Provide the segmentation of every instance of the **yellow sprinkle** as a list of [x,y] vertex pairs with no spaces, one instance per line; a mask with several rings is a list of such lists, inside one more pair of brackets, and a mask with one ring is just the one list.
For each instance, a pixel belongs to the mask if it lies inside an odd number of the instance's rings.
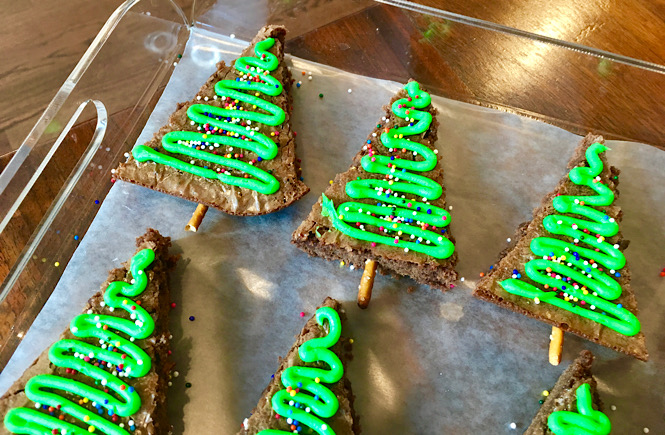
[[255,95],[256,96],[258,97],[260,94],[259,92],[256,92]]
[[88,430],[91,434],[92,433],[95,431],[95,428],[92,426],[89,426]]
[[344,218],[343,214],[342,216],[341,214],[339,217],[340,220],[343,220]]
[[54,264],[55,267],[59,267],[60,263],[56,261]]
[[329,180],[329,184],[333,185],[331,184],[333,184],[333,180]]
[[567,257],[564,255],[562,255],[561,258],[561,260],[566,260]]
[[549,396],[549,391],[545,390],[542,392],[542,395],[546,397]]
[[296,391],[297,390],[292,390],[290,393],[291,396],[293,397],[297,394]]
[[340,266],[344,266],[345,264],[345,262],[344,261],[340,261]]
[[349,339],[349,343],[352,344],[354,343],[354,339]]
[[316,377],[315,380],[316,383],[320,383],[320,378],[318,377]]
[[90,417],[86,415],[85,417],[84,415],[84,421],[86,422],[90,420]]
[[270,132],[271,136],[275,136],[275,132],[271,132],[271,134]]
[[588,293],[588,290],[584,289],[586,290],[583,290],[583,294],[586,295],[588,295],[589,291]]
[[255,109],[258,107],[255,105],[252,106],[254,110]]
[[393,228],[397,228],[397,224],[393,224]]
[[206,133],[205,135],[204,133],[202,136],[203,139],[206,139],[207,137]]

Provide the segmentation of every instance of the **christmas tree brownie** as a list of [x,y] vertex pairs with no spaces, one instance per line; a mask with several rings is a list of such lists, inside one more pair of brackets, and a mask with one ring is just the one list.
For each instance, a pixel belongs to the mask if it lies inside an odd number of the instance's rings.
[[582,140],[569,163],[570,174],[563,178],[552,192],[545,196],[540,207],[535,210],[533,220],[520,226],[511,246],[502,253],[498,262],[478,284],[474,292],[475,296],[574,333],[594,342],[647,361],[648,356],[639,320],[636,300],[630,285],[630,273],[623,251],[629,245],[619,230],[623,210],[615,204],[620,171],[607,163],[603,138],[590,134]]
[[445,192],[443,186],[443,170],[438,152],[434,145],[437,139],[436,109],[432,105],[430,96],[416,81],[411,81],[391,99],[384,115],[365,142],[348,171],[338,174],[307,217],[292,235],[292,242],[310,255],[341,261],[362,269],[367,259],[376,261],[379,271],[395,275],[406,275],[421,283],[446,291],[458,277],[454,267],[457,261],[454,242],[449,230],[450,216],[445,207]]
[[296,342],[284,359],[249,417],[243,423],[238,435],[274,435],[294,433],[317,433],[321,435],[339,435],[360,434],[359,422],[353,408],[354,396],[345,373],[345,366],[351,346],[350,341],[341,336],[345,315],[339,302],[328,297],[296,338]]
[[571,435],[580,434],[609,435],[611,428],[611,424],[607,416],[602,413],[602,404],[597,393],[597,384],[591,373],[591,367],[593,360],[593,354],[588,351],[582,351],[577,359],[566,369],[548,395],[541,408],[524,435]]
[[175,265],[175,258],[168,255],[171,238],[163,237],[156,231],[151,229],[137,240],[138,251],[125,266],[111,271],[100,292],[90,299],[82,314],[74,318],[59,340],[40,355],[37,359],[0,399],[0,415],[4,417],[4,427],[0,429],[0,433],[35,434],[62,434],[77,435],[100,433],[117,435],[142,434],[160,435],[170,433],[166,403],[166,394],[172,363],[168,360],[170,336],[168,325],[168,315],[170,303],[168,273]]
[[217,70],[203,86],[192,101],[180,104],[165,126],[160,129],[149,142],[135,146],[125,163],[121,163],[113,173],[114,178],[130,182],[216,208],[233,215],[259,215],[274,212],[288,206],[306,194],[309,190],[300,178],[300,169],[295,150],[295,134],[291,127],[292,102],[290,73],[284,62],[284,46],[285,28],[280,26],[267,26],[262,29],[238,59],[230,66],[220,63]]

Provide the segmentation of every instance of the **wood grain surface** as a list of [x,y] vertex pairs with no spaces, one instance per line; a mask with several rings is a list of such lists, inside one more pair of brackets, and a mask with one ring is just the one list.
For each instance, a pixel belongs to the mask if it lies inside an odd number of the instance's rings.
[[[364,75],[400,81],[415,77],[436,93],[452,98],[531,116],[581,134],[590,129],[611,137],[641,141],[665,149],[665,108],[660,101],[665,92],[665,76],[528,40],[362,0],[296,0],[270,3],[267,21],[290,24],[294,29],[286,48],[294,55]],[[0,66],[0,88],[4,92],[0,105],[0,170],[7,164],[9,153],[21,142],[120,0],[25,0],[18,2],[0,0],[0,45],[5,56]],[[565,0],[502,0],[491,2],[476,0],[417,0],[423,4],[656,63],[665,63],[665,5],[642,0],[627,2]],[[16,285],[0,304],[0,369],[4,365],[51,292],[99,207],[95,201],[105,196],[112,183],[109,171],[90,170],[72,195]],[[9,224],[0,235],[0,281],[4,281],[92,137],[95,120],[86,120],[75,126]],[[110,114],[111,131],[120,132],[113,137],[124,137],[142,122],[132,118],[148,114],[128,108]],[[106,145],[118,152],[130,150],[131,144],[118,141]],[[190,10],[193,0],[178,0],[183,9]],[[108,161],[95,162],[109,170],[116,162]],[[150,104],[160,96],[157,91]]]

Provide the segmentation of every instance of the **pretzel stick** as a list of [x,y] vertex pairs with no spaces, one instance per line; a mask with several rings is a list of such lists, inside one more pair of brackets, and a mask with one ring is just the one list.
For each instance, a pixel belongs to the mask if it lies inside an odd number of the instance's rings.
[[198,228],[200,225],[208,209],[208,207],[202,204],[198,204],[196,209],[189,221],[185,227],[185,231],[197,232]]
[[364,270],[358,290],[358,295],[357,302],[358,306],[362,309],[366,309],[368,307],[371,297],[374,280],[377,266],[375,260],[366,260],[366,261]]
[[550,343],[549,352],[549,361],[551,365],[558,366],[560,363],[562,358],[562,354],[564,335],[564,331],[557,327],[552,327],[551,339]]

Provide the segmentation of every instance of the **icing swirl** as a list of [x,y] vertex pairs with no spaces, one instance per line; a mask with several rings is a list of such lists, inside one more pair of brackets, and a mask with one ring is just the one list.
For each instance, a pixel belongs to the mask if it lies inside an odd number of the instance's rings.
[[[418,82],[410,82],[404,88],[409,96],[397,100],[391,105],[394,115],[405,120],[409,124],[401,127],[385,128],[380,137],[381,144],[391,152],[411,152],[415,160],[402,158],[398,155],[387,156],[375,154],[368,139],[369,153],[360,160],[364,170],[371,173],[384,175],[384,179],[370,178],[353,180],[347,183],[345,189],[348,196],[355,199],[370,199],[378,201],[374,204],[355,202],[344,202],[336,210],[331,199],[322,194],[322,214],[331,218],[334,227],[348,236],[365,241],[403,248],[406,252],[413,250],[440,259],[448,258],[454,252],[454,245],[443,234],[450,221],[450,214],[444,209],[428,203],[442,196],[442,186],[433,180],[417,173],[431,171],[436,167],[437,157],[434,151],[425,145],[408,137],[422,134],[428,130],[432,121],[432,116],[428,111],[420,110],[431,104],[430,94],[420,90]],[[368,231],[364,228],[365,224],[377,227],[380,233]],[[405,195],[422,198],[424,200],[408,199]],[[400,238],[403,234],[410,236],[407,240]]]
[[[145,351],[135,344],[133,340],[148,338],[154,331],[154,321],[147,311],[129,298],[139,296],[147,288],[148,278],[145,269],[154,261],[155,255],[151,249],[140,250],[132,259],[130,267],[132,278],[131,284],[121,281],[112,282],[104,293],[104,304],[112,310],[118,308],[127,312],[129,319],[115,316],[91,313],[75,316],[70,325],[70,332],[79,339],[63,339],[55,343],[49,350],[49,360],[56,366],[66,369],[67,373],[79,372],[92,379],[86,382],[49,374],[36,375],[25,384],[26,397],[37,404],[37,409],[15,408],[9,411],[5,418],[5,425],[11,432],[23,434],[63,433],[81,435],[96,431],[114,435],[128,435],[127,431],[103,416],[105,412],[114,422],[120,417],[130,417],[141,408],[141,398],[133,387],[124,382],[121,377],[138,378],[147,374],[151,368],[151,359]],[[66,414],[89,425],[87,430],[39,410],[39,408],[62,411],[61,418]],[[101,344],[93,345],[80,339],[93,338]],[[84,405],[90,402],[96,407],[94,411]],[[73,401],[69,399],[77,395],[81,400]],[[95,387],[92,383],[103,386],[103,391]]]
[[[282,84],[269,74],[279,66],[278,58],[269,51],[275,44],[274,38],[268,38],[257,43],[254,48],[255,57],[239,57],[233,67],[242,75],[234,80],[221,80],[215,84],[215,99],[220,96],[224,108],[206,104],[193,104],[186,111],[192,125],[198,124],[198,131],[173,131],[163,135],[162,146],[167,152],[191,157],[190,163],[165,154],[144,145],[136,145],[131,153],[138,162],[153,161],[194,175],[253,190],[268,195],[279,190],[279,183],[274,176],[254,165],[260,161],[274,159],[278,153],[278,146],[270,137],[260,132],[258,126],[252,122],[276,127],[283,123],[286,115],[283,109],[269,101],[263,99],[258,95],[277,96],[283,92]],[[237,153],[217,154],[217,149],[222,145],[255,153],[258,157],[248,162],[239,159],[245,156]],[[221,166],[216,170],[194,164],[194,159]],[[231,170],[243,172],[242,176],[232,175]],[[256,111],[257,107],[267,114]]]
[[[294,366],[287,368],[282,374],[281,378],[284,388],[273,395],[271,403],[274,411],[281,416],[287,419],[287,423],[291,425],[292,431],[297,431],[301,424],[310,428],[320,435],[335,435],[334,431],[324,422],[319,418],[330,418],[336,413],[339,407],[338,399],[332,391],[321,383],[332,384],[337,382],[343,377],[343,366],[339,358],[329,348],[337,343],[341,334],[341,321],[337,312],[328,306],[317,309],[316,316],[317,321],[322,327],[327,321],[329,331],[325,337],[311,339],[301,345],[298,350],[301,360],[308,363],[323,362],[329,366],[327,370],[323,368]],[[261,431],[258,435],[280,435],[293,433],[280,430],[269,429]]]
[[576,391],[577,403],[577,413],[569,411],[554,411],[548,418],[548,428],[556,435],[609,435],[611,431],[611,424],[609,418],[601,412],[593,409],[589,383],[584,383],[578,387]]
[[[618,224],[604,212],[592,207],[609,206],[615,199],[611,189],[603,184],[599,176],[603,168],[599,154],[608,148],[599,143],[594,143],[586,151],[586,157],[589,167],[577,167],[570,171],[569,178],[575,184],[589,187],[598,194],[593,196],[573,195],[564,195],[553,198],[554,210],[568,215],[550,215],[544,218],[543,225],[548,232],[573,239],[572,241],[543,237],[532,239],[530,246],[532,252],[542,258],[529,261],[525,265],[526,275],[532,280],[545,286],[545,291],[515,277],[519,273],[515,270],[512,278],[500,282],[503,288],[511,294],[534,299],[536,303],[545,302],[566,310],[601,324],[627,336],[636,335],[642,329],[636,316],[619,304],[609,302],[621,296],[622,290],[618,282],[604,271],[603,267],[616,277],[622,276],[619,271],[626,265],[625,258],[618,245],[611,245],[605,239],[618,234]],[[587,219],[582,219],[570,215],[578,215]],[[577,246],[583,244],[589,247]]]

